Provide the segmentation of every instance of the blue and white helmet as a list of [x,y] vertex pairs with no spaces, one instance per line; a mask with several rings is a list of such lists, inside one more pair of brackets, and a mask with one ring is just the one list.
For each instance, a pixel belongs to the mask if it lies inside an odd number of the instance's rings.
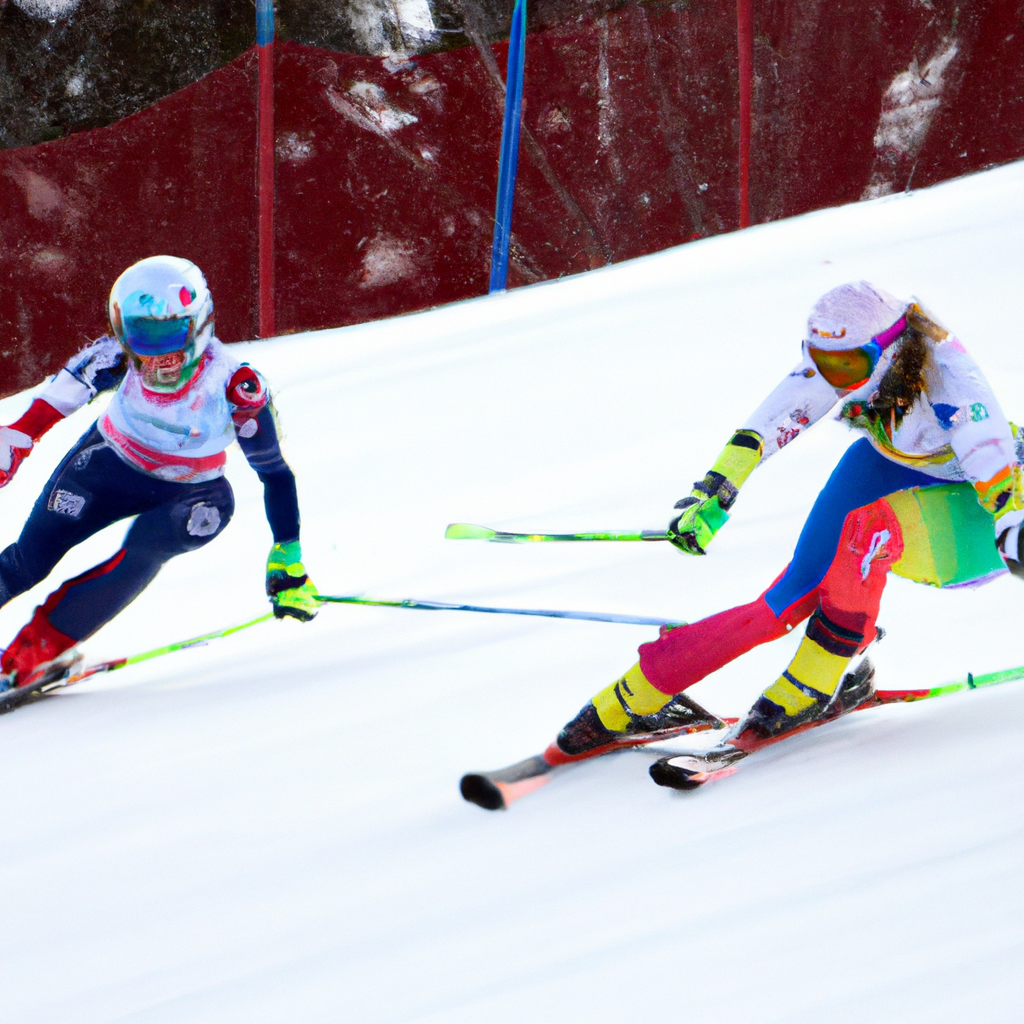
[[198,267],[187,259],[164,255],[144,259],[127,268],[114,283],[109,299],[109,314],[111,326],[118,340],[135,356],[145,358],[181,351],[185,353],[186,366],[196,362],[213,336],[213,301],[204,276]]

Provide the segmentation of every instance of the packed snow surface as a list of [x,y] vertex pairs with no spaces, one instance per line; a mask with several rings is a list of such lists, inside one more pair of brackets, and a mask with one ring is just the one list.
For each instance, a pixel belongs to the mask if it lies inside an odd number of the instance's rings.
[[[573,769],[505,813],[487,813],[460,800],[459,775],[537,754],[590,696],[630,666],[651,628],[439,612],[328,606],[311,625],[279,621],[91,681],[0,720],[0,772],[6,792],[0,843],[0,1018],[21,1024],[114,1022],[589,1022],[660,1019],[781,1022],[1018,1020],[1024,994],[1024,683],[860,714],[752,758],[736,776],[690,795],[657,789],[646,774],[654,753],[626,753]],[[1024,165],[1016,164],[948,184],[726,235],[583,276],[385,322],[255,344],[240,351],[272,381],[301,495],[305,560],[322,592],[602,610],[692,619],[755,597],[785,565],[813,498],[852,436],[829,419],[756,472],[706,559],[691,559],[659,544],[502,546],[442,539],[450,520],[532,530],[659,528],[732,431],[797,360],[807,310],[824,290],[863,277],[902,297],[914,294],[954,329],[985,370],[1011,418],[1024,415],[1024,363],[1018,325],[1024,248]],[[268,534],[257,480],[236,449],[228,465],[239,503],[231,529],[202,552],[178,558],[119,619],[86,644],[90,660],[128,654],[260,615]],[[889,635],[875,652],[882,687],[920,687],[1024,663],[1022,583],[1007,576],[977,591],[946,593],[892,579],[880,615]],[[739,714],[788,662],[796,634],[747,656],[690,692],[719,714]],[[12,540],[51,469],[91,421],[90,408],[52,431],[2,495],[5,541]],[[114,528],[68,556],[48,583],[3,609],[1,635],[8,640],[50,589],[115,550],[121,530]],[[0,403],[0,422],[10,422],[27,403],[24,395]]]

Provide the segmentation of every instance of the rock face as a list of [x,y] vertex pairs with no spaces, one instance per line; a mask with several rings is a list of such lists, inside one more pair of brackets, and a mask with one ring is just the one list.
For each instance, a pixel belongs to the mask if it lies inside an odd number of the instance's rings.
[[[126,264],[158,250],[188,256],[204,268],[215,292],[219,335],[231,342],[257,332],[256,68],[251,3],[238,0],[0,0],[0,185],[0,390],[5,394],[36,382],[88,338],[103,332],[106,289]],[[500,38],[512,4],[422,0],[288,1],[277,6],[279,40],[275,52],[275,317],[280,332],[361,322],[486,292],[507,46]],[[509,285],[513,286],[582,271],[738,227],[738,95],[735,9],[701,0],[618,4],[538,0],[531,11]],[[755,223],[920,186],[1024,155],[1024,35],[1006,4],[990,0],[961,9],[956,0],[755,0],[751,214]]]
[[[239,56],[255,42],[254,0],[40,0],[0,0],[0,148],[31,145],[115,122],[196,81]],[[471,45],[474,38],[490,42],[506,37],[512,4],[503,0],[282,0],[274,6],[278,39],[366,57],[412,56]],[[591,0],[581,4],[555,0],[538,0],[530,9],[531,30],[597,16],[621,4],[611,0]]]

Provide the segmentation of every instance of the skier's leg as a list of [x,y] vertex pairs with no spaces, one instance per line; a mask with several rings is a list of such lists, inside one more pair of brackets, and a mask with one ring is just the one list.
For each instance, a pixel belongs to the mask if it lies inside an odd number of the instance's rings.
[[767,591],[752,602],[715,614],[695,623],[663,631],[657,640],[639,647],[639,664],[645,676],[656,689],[667,695],[680,692],[757,646],[784,636],[809,616],[817,604],[817,589],[801,595],[789,606],[776,613],[766,602]]
[[660,727],[657,716],[670,706],[676,694],[756,646],[782,636],[810,615],[819,600],[816,589],[776,617],[761,595],[755,602],[722,612],[696,623],[664,631],[658,641],[640,646],[640,661],[619,679],[598,693],[562,730],[557,741],[563,752],[575,755],[612,742],[617,736],[651,731]]
[[656,641],[640,646],[640,667],[651,685],[667,694],[677,694],[756,646],[781,637],[809,616],[818,605],[817,591],[832,562],[848,514],[897,490],[934,483],[934,479],[888,460],[878,454],[866,439],[855,442],[845,453],[816,500],[802,530],[790,565],[756,601],[664,633]]
[[165,500],[176,485],[147,477],[128,466],[107,446],[94,425],[68,453],[56,469],[38,497],[17,541],[0,552],[0,606],[42,581],[70,549],[112,523],[134,515]]
[[[874,639],[875,621],[887,570],[918,582],[945,588],[977,585],[1005,573],[1005,567],[992,541],[992,515],[979,505],[974,487],[966,483],[944,483],[901,490],[848,516],[835,558],[820,587],[820,605],[812,617],[794,661],[756,703],[747,720],[754,741],[784,732],[818,716],[833,694],[851,658]],[[742,746],[742,734],[733,741]]]
[[819,588],[831,565],[849,513],[900,489],[934,483],[934,479],[888,460],[878,454],[865,438],[849,447],[819,495],[805,523],[790,565],[756,601],[722,612],[692,624],[664,631],[657,640],[639,647],[639,665],[596,696],[562,731],[558,742],[576,746],[573,734],[595,738],[586,742],[608,742],[611,734],[647,728],[650,723],[637,720],[658,713],[658,701],[663,708],[677,694],[756,646],[781,637],[805,619],[820,605]]
[[787,569],[765,594],[766,603],[778,614],[819,585],[829,570],[849,513],[902,490],[934,485],[936,479],[881,456],[865,437],[849,447],[819,494],[803,527],[791,562]]
[[56,657],[96,632],[129,604],[150,583],[165,562],[176,555],[205,545],[222,531],[231,518],[234,505],[232,491],[225,478],[196,485],[171,485],[179,496],[139,515],[127,534],[122,548],[105,562],[65,583],[47,598],[0,658],[0,665],[5,673],[16,671],[18,680],[25,681],[37,666]]
[[757,742],[785,732],[819,716],[831,700],[850,660],[875,638],[875,623],[888,571],[904,552],[903,532],[899,520],[888,501],[882,499],[847,515],[834,559],[819,587],[819,605],[811,617],[803,640],[789,666],[754,704],[735,743],[742,747],[744,735]]

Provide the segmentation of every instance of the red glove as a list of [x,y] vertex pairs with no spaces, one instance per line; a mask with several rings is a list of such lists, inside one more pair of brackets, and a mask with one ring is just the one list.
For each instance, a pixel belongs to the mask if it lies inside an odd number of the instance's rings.
[[25,414],[11,426],[0,427],[0,487],[4,486],[11,480],[20,464],[30,453],[34,444],[54,425],[65,417],[43,399],[36,399]]

